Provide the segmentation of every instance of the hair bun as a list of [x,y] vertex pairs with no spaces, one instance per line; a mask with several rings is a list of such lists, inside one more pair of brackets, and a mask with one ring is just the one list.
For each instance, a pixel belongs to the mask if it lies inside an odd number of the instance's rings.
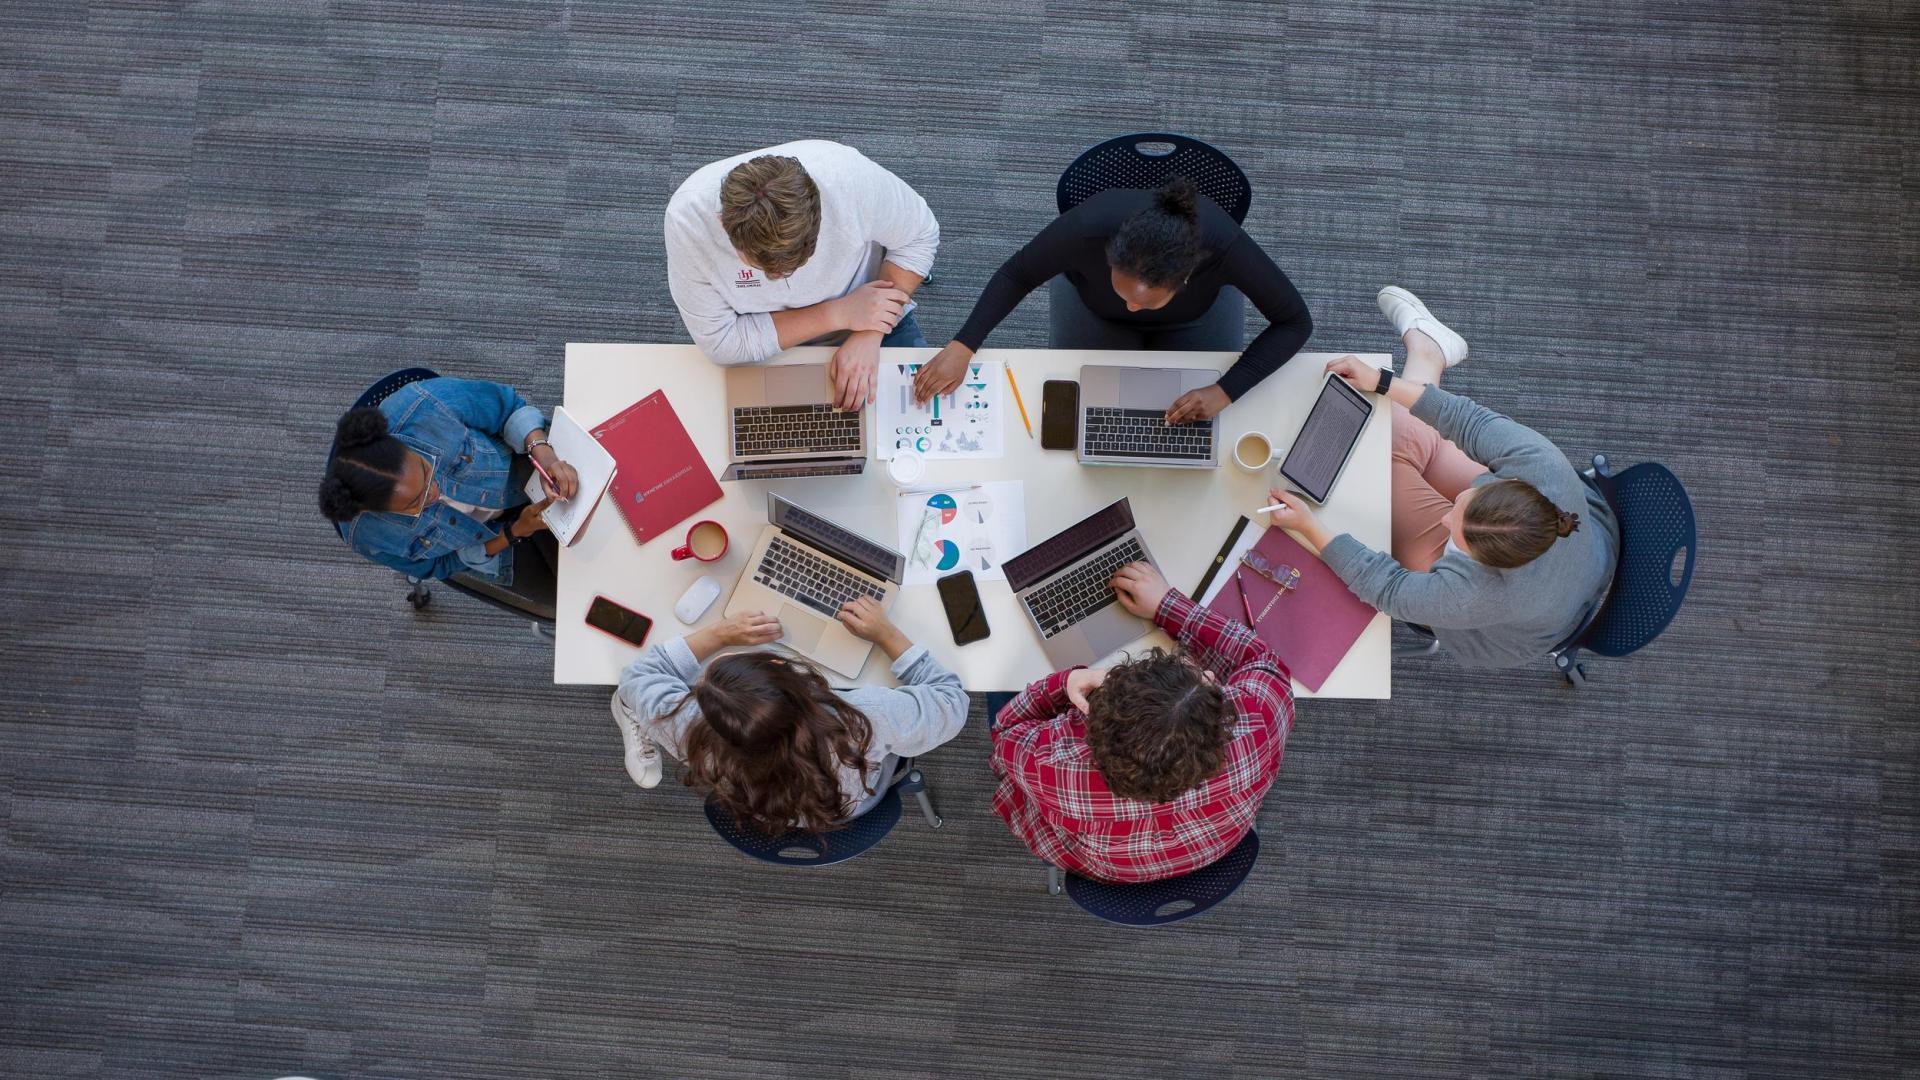
[[1557,516],[1557,536],[1563,538],[1568,536],[1577,531],[1580,523],[1578,513],[1559,512]]
[[335,439],[337,449],[348,450],[373,444],[388,436],[389,430],[387,419],[378,408],[369,406],[351,409],[342,416],[337,425]]
[[1193,182],[1183,175],[1176,174],[1169,177],[1154,193],[1154,205],[1163,212],[1191,223],[1197,221],[1197,204],[1198,192]]
[[323,515],[331,521],[342,523],[353,519],[364,509],[363,504],[349,486],[336,477],[328,476],[321,481],[318,494],[319,507]]

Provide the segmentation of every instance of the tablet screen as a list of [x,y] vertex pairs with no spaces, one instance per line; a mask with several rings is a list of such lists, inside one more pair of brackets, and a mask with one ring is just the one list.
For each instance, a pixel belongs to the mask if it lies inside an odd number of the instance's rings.
[[1371,403],[1337,376],[1327,380],[1302,429],[1289,451],[1279,471],[1315,502],[1324,502],[1371,412]]

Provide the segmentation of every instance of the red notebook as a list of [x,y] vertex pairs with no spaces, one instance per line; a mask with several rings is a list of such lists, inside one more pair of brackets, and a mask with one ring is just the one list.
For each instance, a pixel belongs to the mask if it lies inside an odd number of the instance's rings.
[[[1354,595],[1324,563],[1280,528],[1270,528],[1252,548],[1274,565],[1284,564],[1300,570],[1298,587],[1275,602],[1255,628],[1257,636],[1273,648],[1299,682],[1316,693],[1376,614],[1376,610]],[[1248,622],[1240,587],[1244,582],[1246,603],[1257,619],[1278,587],[1236,560],[1220,567],[1224,583],[1208,608],[1243,625]]]
[[719,499],[723,493],[662,391],[655,392],[590,431],[615,460],[618,469],[608,491],[639,542],[644,544]]

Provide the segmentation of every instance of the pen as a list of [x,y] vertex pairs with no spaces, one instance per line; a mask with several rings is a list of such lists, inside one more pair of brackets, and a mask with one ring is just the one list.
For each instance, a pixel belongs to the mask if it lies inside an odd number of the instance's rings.
[[1030,421],[1011,369],[1010,364],[1004,368],[1016,405],[1021,416],[1029,438],[1034,437]]
[[539,475],[543,478],[551,490],[557,492],[559,489],[557,484],[552,477],[539,462],[536,457],[529,453],[529,458]]
[[1234,574],[1236,587],[1246,618],[1247,623],[1250,629],[1255,629],[1255,621],[1246,597],[1246,592],[1243,579],[1240,573],[1237,569]]

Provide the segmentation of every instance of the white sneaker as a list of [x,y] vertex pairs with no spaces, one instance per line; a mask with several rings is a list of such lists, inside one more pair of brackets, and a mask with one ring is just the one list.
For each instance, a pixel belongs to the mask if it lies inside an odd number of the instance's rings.
[[633,781],[642,789],[652,789],[660,783],[664,770],[660,750],[642,731],[639,721],[631,714],[616,692],[611,698],[611,710],[625,745],[625,767]]
[[1398,335],[1403,337],[1410,330],[1418,330],[1433,340],[1440,347],[1446,367],[1450,368],[1466,360],[1469,354],[1468,344],[1463,337],[1436,319],[1419,298],[1403,288],[1388,285],[1379,291],[1376,298],[1379,308],[1386,316]]

